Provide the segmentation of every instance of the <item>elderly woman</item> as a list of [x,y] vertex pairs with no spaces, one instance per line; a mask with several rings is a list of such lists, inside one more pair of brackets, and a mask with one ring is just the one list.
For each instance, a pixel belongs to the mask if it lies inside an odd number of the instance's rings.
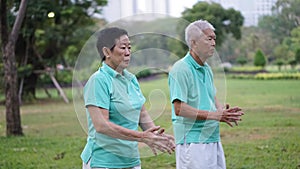
[[[88,124],[88,134],[87,143],[81,155],[84,169],[95,168],[121,168],[140,169],[141,165],[138,148],[138,142],[142,142],[149,146],[156,155],[156,149],[165,152],[172,153],[175,147],[173,137],[163,133],[165,131],[154,124],[151,118],[146,110],[144,105],[145,99],[142,93],[138,82],[135,76],[126,70],[129,64],[131,56],[131,46],[128,34],[125,30],[114,27],[104,29],[98,32],[97,47],[99,53],[102,59],[102,67],[90,77],[84,88],[84,100],[87,114]],[[139,125],[143,131],[137,131]]]

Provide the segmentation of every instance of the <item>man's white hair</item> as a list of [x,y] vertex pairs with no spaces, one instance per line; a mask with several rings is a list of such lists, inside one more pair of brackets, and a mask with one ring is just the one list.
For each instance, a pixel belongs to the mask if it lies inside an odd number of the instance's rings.
[[186,27],[185,32],[185,40],[189,48],[191,48],[191,41],[195,39],[192,38],[196,38],[199,37],[203,32],[201,31],[208,29],[212,29],[214,31],[215,29],[212,24],[205,20],[198,20],[191,23]]

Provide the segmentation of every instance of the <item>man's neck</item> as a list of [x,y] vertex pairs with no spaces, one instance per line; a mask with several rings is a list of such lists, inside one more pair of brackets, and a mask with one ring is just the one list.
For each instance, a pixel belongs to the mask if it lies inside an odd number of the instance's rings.
[[205,58],[201,58],[201,56],[199,56],[194,52],[191,50],[190,49],[190,53],[193,58],[199,65],[204,66],[204,64],[206,60]]

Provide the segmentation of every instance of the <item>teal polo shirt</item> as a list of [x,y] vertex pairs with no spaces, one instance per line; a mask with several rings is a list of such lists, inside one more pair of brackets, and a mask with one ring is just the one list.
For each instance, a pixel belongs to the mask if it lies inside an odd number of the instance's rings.
[[[197,63],[188,52],[185,57],[175,63],[169,73],[169,77],[168,81],[169,85],[171,103],[176,99],[177,99],[197,109],[202,110],[208,111],[212,113],[216,111],[215,99],[216,91],[213,80],[213,74],[210,67],[206,62],[203,67]],[[176,115],[174,109],[174,105],[172,104],[172,118],[174,133],[176,144],[193,143],[207,143],[218,142],[220,141],[219,126],[219,122],[214,120],[196,120]]]
[[[128,129],[133,130],[138,130],[139,121],[141,108],[145,102],[145,99],[140,89],[139,83],[134,75],[125,70],[123,71],[123,75],[120,74],[103,62],[101,68],[90,77],[84,88],[84,98],[85,106],[91,105],[103,108],[109,110],[109,121]],[[87,143],[81,155],[82,160],[86,163],[90,160],[90,167],[113,168],[126,168],[140,165],[140,161],[138,147],[138,142],[113,138],[109,136],[96,132],[96,131],[89,114],[88,109],[86,109],[88,124],[88,134]]]

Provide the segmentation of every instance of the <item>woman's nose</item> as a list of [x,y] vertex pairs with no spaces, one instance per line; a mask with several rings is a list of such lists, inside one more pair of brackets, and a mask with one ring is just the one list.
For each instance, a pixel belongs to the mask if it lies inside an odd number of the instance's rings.
[[130,50],[131,49],[127,48],[125,50],[125,55],[130,55]]

